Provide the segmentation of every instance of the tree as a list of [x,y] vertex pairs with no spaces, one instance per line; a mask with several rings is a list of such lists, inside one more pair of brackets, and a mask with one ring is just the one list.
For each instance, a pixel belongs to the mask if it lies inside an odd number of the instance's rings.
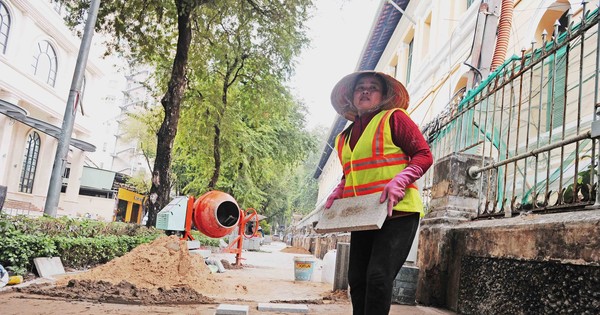
[[[156,214],[169,202],[170,182],[169,172],[172,158],[171,151],[178,128],[182,100],[186,89],[189,52],[192,42],[194,16],[200,8],[207,4],[214,5],[222,1],[200,0],[176,0],[172,1],[148,0],[116,0],[103,2],[98,13],[97,31],[110,34],[112,42],[108,46],[108,51],[114,50],[122,52],[140,61],[150,63],[162,60],[172,59],[172,65],[165,93],[161,100],[164,111],[164,118],[157,134],[157,155],[154,164],[148,209],[148,226],[155,226]],[[311,4],[311,0],[298,0],[290,4],[271,1],[246,0],[240,1],[248,4],[249,12],[238,12],[238,14],[254,14],[260,16],[262,23],[280,19],[279,14],[290,12],[302,11]],[[64,0],[68,9],[72,13],[67,19],[74,25],[80,24],[84,17],[85,10],[88,6],[86,0]],[[294,27],[301,27],[303,20],[297,20]],[[173,56],[172,45],[176,47]],[[217,6],[222,10],[229,9]],[[235,17],[230,21],[225,22],[235,21]]]
[[[156,134],[160,125],[163,120],[162,116],[163,112],[159,107],[151,107],[140,112],[131,112],[126,114],[121,136],[124,142],[136,143],[136,151],[141,152],[145,159],[147,166],[151,174],[156,154]],[[142,172],[137,172],[127,179],[127,183],[135,187],[136,191],[142,194],[148,194],[151,187],[148,173]]]
[[215,7],[202,9],[196,22],[199,27],[198,37],[204,38],[208,45],[193,46],[190,61],[189,87],[182,113],[182,132],[178,134],[174,150],[174,170],[184,193],[199,194],[212,189],[218,189],[232,194],[240,204],[260,209],[262,213],[273,211],[287,211],[289,207],[288,190],[275,190],[275,183],[281,182],[283,187],[289,178],[290,170],[314,149],[314,140],[304,129],[305,108],[292,97],[286,85],[293,67],[293,59],[307,42],[299,21],[306,18],[306,12],[292,7],[280,7],[276,19],[265,20],[263,16],[251,13],[245,2],[223,1],[228,10]]

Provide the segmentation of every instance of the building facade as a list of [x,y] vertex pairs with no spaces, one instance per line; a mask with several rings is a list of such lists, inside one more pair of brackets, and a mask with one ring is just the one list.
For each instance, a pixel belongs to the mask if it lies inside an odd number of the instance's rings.
[[[454,0],[445,1],[423,0],[419,1],[394,1],[401,11],[386,1],[382,1],[369,35],[357,64],[356,70],[376,70],[393,76],[406,85],[411,100],[408,111],[412,119],[423,129],[447,112],[454,110],[466,94],[490,75],[496,46],[498,25],[503,0],[480,1]],[[551,42],[556,27],[559,35],[567,31],[568,23],[574,24],[582,18],[582,1],[555,0],[535,1],[512,1],[509,35],[505,40],[505,54],[499,58],[503,62],[514,56],[518,57],[542,46],[542,41]],[[318,168],[315,175],[319,182],[317,210],[337,184],[342,174],[336,154],[332,149],[335,136],[349,123],[339,115],[334,122]],[[425,176],[418,185],[426,190],[430,187],[430,177]],[[305,224],[315,221],[320,213],[314,212],[306,218]],[[585,92],[589,96],[593,89]]]
[[[567,313],[593,313],[597,297],[581,288],[597,286],[596,278],[587,275],[598,273],[598,223],[600,219],[599,163],[600,115],[598,111],[600,73],[599,2],[558,0],[397,1],[398,8],[383,0],[356,70],[377,70],[394,76],[406,85],[411,97],[408,112],[421,129],[433,152],[435,163],[419,182],[428,213],[421,222],[417,255],[418,281],[410,286],[400,286],[399,292],[410,292],[412,302],[445,307],[462,314]],[[339,179],[340,172],[328,163],[338,163],[330,143],[325,148],[316,176],[320,182],[319,204],[327,197]],[[348,123],[339,117],[331,130],[330,142]],[[299,223],[309,226],[319,219],[319,208]]]
[[[39,215],[43,213],[51,173],[70,87],[80,46],[80,40],[64,23],[60,3],[53,1],[0,0],[0,114],[0,185],[8,187],[4,210]],[[57,215],[84,216],[107,220],[112,219],[115,202],[112,192],[107,194],[103,185],[94,182],[93,171],[105,167],[99,159],[92,159],[90,154],[102,147],[103,140],[98,139],[103,123],[109,120],[114,108],[107,100],[107,96],[120,90],[118,82],[108,82],[112,78],[107,73],[113,74],[112,66],[100,59],[101,49],[92,49],[86,67],[82,89],[75,108],[77,112],[64,173]]]

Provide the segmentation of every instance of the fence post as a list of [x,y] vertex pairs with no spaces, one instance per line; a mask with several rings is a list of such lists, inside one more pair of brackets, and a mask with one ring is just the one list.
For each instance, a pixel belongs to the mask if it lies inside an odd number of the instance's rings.
[[[467,175],[467,170],[472,166],[481,165],[481,156],[458,153],[454,153],[438,160],[434,166],[434,176],[431,191],[431,199],[429,211],[421,222],[418,250],[417,265],[419,269],[416,298],[419,303],[429,305],[445,306],[451,309],[456,309],[458,287],[458,274],[461,263],[454,260],[458,256],[453,247],[452,229],[456,224],[468,221],[476,216],[480,193],[480,185],[479,180],[487,180],[485,175],[475,179]],[[492,186],[496,180],[491,179]]]
[[348,270],[350,247],[350,243],[338,242],[336,248],[336,252],[335,273],[334,277],[333,290],[348,290],[348,276],[347,274]]

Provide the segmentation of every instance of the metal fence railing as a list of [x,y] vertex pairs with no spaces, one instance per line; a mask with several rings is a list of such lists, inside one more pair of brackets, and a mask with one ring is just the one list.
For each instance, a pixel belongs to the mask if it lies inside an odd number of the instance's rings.
[[[577,26],[570,22],[561,35],[556,25],[553,36],[543,35],[543,42],[537,49],[534,43],[528,51],[523,50],[522,55],[511,58],[474,89],[467,92],[461,101],[450,107],[423,130],[434,155],[439,158],[457,152],[481,155],[481,165],[470,170],[470,175],[483,177],[479,196],[478,217],[509,216],[526,211],[565,211],[595,204],[598,181],[598,141],[593,137],[599,110],[598,97],[598,78],[600,58],[600,47],[598,10],[587,14]],[[434,174],[428,174],[424,179],[424,194],[426,203]]]

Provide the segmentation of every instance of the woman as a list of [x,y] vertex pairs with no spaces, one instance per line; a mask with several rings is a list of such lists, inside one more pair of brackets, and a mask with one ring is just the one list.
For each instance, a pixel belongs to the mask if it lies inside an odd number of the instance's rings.
[[388,314],[391,304],[393,281],[406,259],[418,228],[419,219],[423,216],[423,205],[415,183],[434,162],[429,147],[417,126],[409,117],[405,110],[409,103],[408,93],[402,84],[389,75],[373,71],[355,72],[345,77],[334,87],[331,97],[332,104],[338,113],[354,123],[336,137],[336,146],[344,174],[339,184],[327,199],[325,207],[330,208],[336,199],[375,193],[381,193],[380,202],[387,202],[388,217],[379,230],[357,231],[351,232],[350,255],[348,277],[353,310],[353,314]]

